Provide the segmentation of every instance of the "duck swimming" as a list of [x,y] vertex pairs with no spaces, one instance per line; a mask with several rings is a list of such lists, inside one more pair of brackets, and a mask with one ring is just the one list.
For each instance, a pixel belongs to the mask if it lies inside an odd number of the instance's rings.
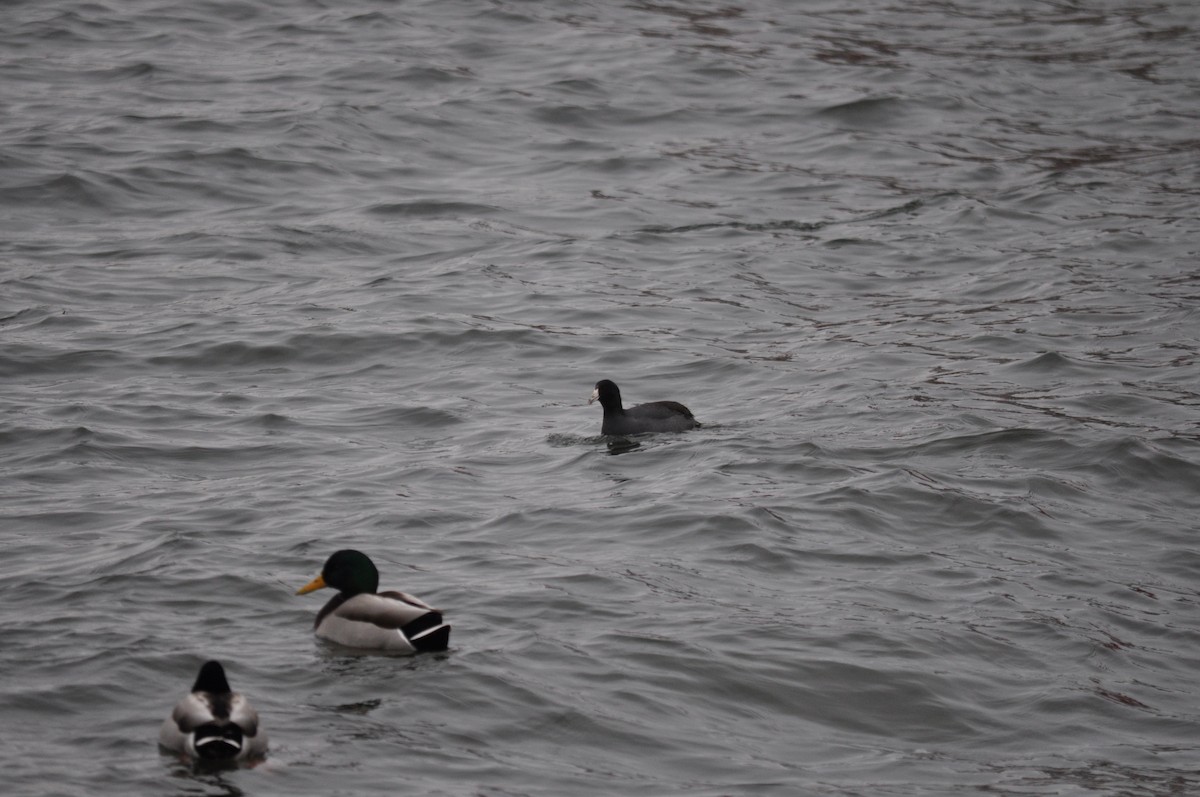
[[159,744],[166,749],[183,754],[198,762],[236,761],[264,755],[267,747],[267,737],[260,727],[257,713],[242,695],[231,691],[222,665],[213,659],[202,666],[190,694],[182,698],[160,728]]
[[377,568],[368,556],[356,550],[339,550],[329,557],[320,575],[296,592],[301,595],[326,587],[336,588],[340,592],[328,601],[318,614],[314,623],[314,632],[318,637],[349,648],[404,654],[428,651],[442,651],[447,649],[451,627],[444,623],[441,612],[409,594],[396,591],[377,592],[379,580]]
[[699,423],[687,407],[675,401],[658,401],[637,405],[626,409],[622,407],[620,390],[614,382],[606,379],[597,382],[588,403],[599,400],[603,410],[602,435],[618,436],[660,432],[677,432],[699,427]]

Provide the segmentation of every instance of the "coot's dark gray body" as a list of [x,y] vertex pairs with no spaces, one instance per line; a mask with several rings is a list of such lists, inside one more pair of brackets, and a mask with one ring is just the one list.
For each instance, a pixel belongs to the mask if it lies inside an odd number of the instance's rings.
[[680,432],[700,426],[689,409],[680,403],[672,401],[660,401],[646,403],[623,409],[619,388],[611,380],[602,380],[596,384],[589,403],[599,400],[603,409],[602,434],[616,436],[663,432]]

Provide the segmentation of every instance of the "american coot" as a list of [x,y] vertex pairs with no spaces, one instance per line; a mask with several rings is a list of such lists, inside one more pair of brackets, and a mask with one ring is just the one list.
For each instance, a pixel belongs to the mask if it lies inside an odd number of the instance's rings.
[[440,612],[412,595],[396,591],[377,592],[379,577],[377,569],[369,557],[355,550],[336,551],[326,562],[321,574],[299,590],[296,594],[304,594],[326,587],[336,588],[340,593],[328,601],[315,618],[314,629],[317,636],[347,647],[393,653],[414,653],[420,651],[441,651],[447,648],[451,627],[444,623]]
[[700,426],[689,409],[680,403],[672,401],[658,401],[641,404],[624,410],[618,385],[606,379],[597,382],[588,403],[598,400],[603,408],[603,420],[601,434],[606,435],[629,435],[659,432],[678,432]]
[[171,716],[164,721],[160,731],[159,742],[162,747],[200,761],[234,761],[263,755],[267,747],[267,736],[259,726],[257,713],[242,695],[231,691],[222,665],[216,661],[208,661],[202,666],[191,692],[176,705]]

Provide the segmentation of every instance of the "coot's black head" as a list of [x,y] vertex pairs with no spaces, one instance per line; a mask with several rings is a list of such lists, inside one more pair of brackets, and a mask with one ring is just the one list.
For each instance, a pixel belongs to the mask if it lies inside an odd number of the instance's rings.
[[589,404],[598,400],[606,412],[619,412],[622,408],[622,404],[621,395],[618,386],[610,380],[605,379],[596,383],[594,390],[589,400]]

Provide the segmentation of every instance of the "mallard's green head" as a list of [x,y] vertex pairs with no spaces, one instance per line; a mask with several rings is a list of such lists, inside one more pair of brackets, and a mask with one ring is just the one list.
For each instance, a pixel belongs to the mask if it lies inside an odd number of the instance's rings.
[[227,693],[231,691],[223,667],[218,661],[210,660],[203,665],[192,688],[192,692],[206,692],[214,694]]
[[377,569],[369,557],[359,551],[346,549],[335,552],[326,562],[320,575],[296,592],[301,595],[326,587],[334,587],[347,597],[362,593],[373,593],[377,591],[379,578]]

